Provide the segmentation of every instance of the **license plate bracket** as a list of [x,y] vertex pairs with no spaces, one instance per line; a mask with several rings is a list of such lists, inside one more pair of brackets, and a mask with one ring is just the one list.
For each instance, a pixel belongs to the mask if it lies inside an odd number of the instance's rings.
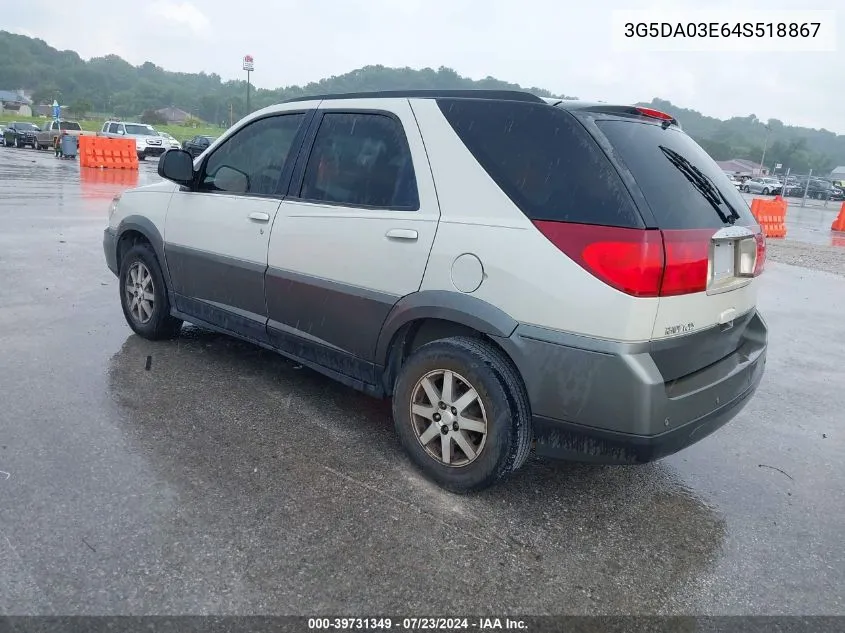
[[734,277],[736,272],[735,267],[736,261],[735,240],[720,240],[713,243],[712,276],[713,282],[720,282]]

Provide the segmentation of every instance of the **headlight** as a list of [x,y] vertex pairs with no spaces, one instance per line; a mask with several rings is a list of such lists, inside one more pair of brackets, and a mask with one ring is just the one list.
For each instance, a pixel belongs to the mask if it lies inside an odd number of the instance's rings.
[[113,198],[111,203],[109,207],[109,213],[108,215],[110,221],[116,210],[121,198],[120,193]]

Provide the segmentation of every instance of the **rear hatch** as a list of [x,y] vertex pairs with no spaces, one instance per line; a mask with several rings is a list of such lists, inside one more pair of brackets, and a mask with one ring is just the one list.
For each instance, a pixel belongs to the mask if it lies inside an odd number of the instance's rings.
[[655,358],[666,379],[671,380],[705,367],[733,353],[742,345],[756,312],[756,277],[762,272],[765,256],[765,240],[746,202],[712,158],[667,115],[649,110],[619,115],[590,114],[584,122],[603,146],[633,191],[647,227],[660,230],[664,249],[664,271],[653,335]]

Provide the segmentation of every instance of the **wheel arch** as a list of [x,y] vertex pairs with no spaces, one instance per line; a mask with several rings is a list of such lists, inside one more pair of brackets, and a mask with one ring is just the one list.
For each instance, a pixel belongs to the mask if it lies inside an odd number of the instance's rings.
[[385,396],[391,396],[396,377],[404,361],[417,347],[431,341],[454,336],[465,336],[481,338],[495,345],[513,362],[510,355],[496,340],[509,337],[516,329],[519,323],[496,306],[472,296],[446,291],[423,291],[404,297],[394,306],[382,327],[375,352],[375,362],[383,368],[382,385]]
[[150,244],[154,251],[166,283],[169,289],[172,285],[164,251],[164,242],[160,232],[153,222],[144,216],[132,215],[123,219],[119,224],[116,230],[116,253],[118,269],[120,267],[122,256],[128,248],[137,243],[141,239]]

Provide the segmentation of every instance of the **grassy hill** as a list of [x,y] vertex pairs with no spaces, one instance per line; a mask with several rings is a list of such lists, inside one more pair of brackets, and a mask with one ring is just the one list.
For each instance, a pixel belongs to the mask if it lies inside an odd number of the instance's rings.
[[[171,125],[163,128],[181,140],[197,133],[215,134],[232,119],[237,120],[246,113],[245,99],[246,87],[244,81],[223,81],[218,74],[169,72],[149,62],[135,66],[114,55],[83,60],[74,51],[58,51],[41,40],[0,31],[0,59],[12,61],[0,65],[0,90],[30,90],[37,103],[48,103],[56,98],[77,113],[94,111],[122,117],[139,117],[142,112],[173,105],[218,126],[196,130]],[[774,119],[764,123],[752,115],[722,120],[706,116],[694,110],[680,108],[662,99],[655,99],[647,105],[674,113],[688,132],[716,159],[743,158],[759,162],[766,137],[766,123],[771,129],[766,157],[766,164],[783,163],[797,173],[813,168],[816,173],[825,172],[837,165],[845,165],[845,136],[822,130],[788,126]],[[524,89],[518,85],[490,77],[474,81],[449,68],[430,69],[392,68],[373,65],[304,85],[253,90],[251,108],[256,109],[294,97],[321,93],[403,89]],[[559,96],[541,88],[533,87],[526,90],[542,96]],[[99,128],[104,114],[92,124]]]

